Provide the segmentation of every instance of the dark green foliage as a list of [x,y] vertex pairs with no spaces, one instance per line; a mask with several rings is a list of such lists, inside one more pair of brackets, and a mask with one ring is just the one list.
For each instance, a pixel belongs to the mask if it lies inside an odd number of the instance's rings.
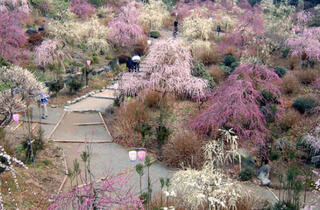
[[145,147],[146,141],[147,140],[146,137],[152,135],[152,129],[151,125],[147,124],[149,123],[143,122],[138,124],[134,127],[134,129],[135,131],[140,133],[142,137],[142,147]]
[[255,170],[254,172],[253,168],[250,167],[246,167],[246,168],[240,171],[239,176],[240,180],[242,181],[246,181],[250,180],[255,174]]
[[96,7],[100,7],[106,5],[107,1],[108,0],[88,0],[88,2]]
[[293,107],[302,114],[304,114],[304,113],[309,111],[316,106],[316,100],[314,98],[308,97],[298,97],[300,98],[296,98],[293,104]]
[[156,31],[150,31],[149,35],[151,38],[155,38],[156,39],[160,37],[161,37],[161,36],[160,32]]
[[171,133],[169,129],[165,126],[163,125],[159,125],[156,129],[156,133],[157,141],[160,148],[166,141]]
[[215,84],[213,78],[208,71],[208,70],[202,63],[197,61],[197,62],[194,63],[194,66],[191,72],[191,73],[193,76],[202,78],[208,80],[209,86],[212,90],[215,86]]
[[80,80],[75,78],[68,84],[69,88],[71,94],[73,91],[77,91],[76,92],[80,90],[82,86],[82,84]]
[[288,47],[286,47],[281,50],[281,54],[282,58],[287,58],[288,55],[290,51],[290,48]]
[[[8,166],[9,166],[7,159],[5,157],[1,156],[0,158],[0,162],[5,165]],[[5,168],[0,167],[0,174],[5,171]]]
[[262,90],[261,92],[262,98],[263,96],[262,102],[264,105],[268,103],[276,103],[277,101],[277,97],[273,95],[274,94],[270,92],[265,90]]
[[60,80],[55,80],[54,82],[49,84],[49,90],[56,93],[57,94],[63,87],[63,82]]
[[229,74],[230,75],[235,69],[236,68],[239,66],[239,63],[234,56],[230,55],[226,55],[224,58],[224,60],[222,64],[221,63],[221,68],[225,70],[227,74]]
[[296,208],[292,203],[283,201],[277,201],[279,202],[275,203],[272,209],[273,210],[299,210],[299,208]]
[[266,116],[266,119],[267,123],[271,123],[275,121],[277,110],[277,106],[273,104],[269,104],[271,105],[263,106],[261,109],[262,113]]
[[280,157],[280,153],[277,151],[273,151],[275,150],[271,151],[270,157],[269,157],[271,161],[274,161],[279,159]]
[[25,157],[24,162],[29,163],[34,161],[36,157],[37,152],[42,149],[43,149],[43,141],[39,138],[32,138],[30,142],[28,139],[27,139],[21,143],[22,145],[22,147],[25,153]]
[[226,66],[231,66],[231,64],[236,62],[237,61],[235,57],[231,55],[228,55],[224,57],[223,65],[224,64]]
[[282,66],[277,66],[274,71],[275,71],[276,74],[281,78],[286,75],[287,71],[288,70],[284,67]]
[[177,4],[178,0],[162,0],[167,6],[169,10],[173,9],[176,4]]
[[0,67],[4,66],[8,66],[9,65],[0,55]]
[[260,0],[248,0],[249,4],[253,7],[256,6],[254,5],[258,3],[262,1]]
[[316,16],[315,14],[309,24],[309,27],[319,27],[320,25],[320,14],[316,14]]

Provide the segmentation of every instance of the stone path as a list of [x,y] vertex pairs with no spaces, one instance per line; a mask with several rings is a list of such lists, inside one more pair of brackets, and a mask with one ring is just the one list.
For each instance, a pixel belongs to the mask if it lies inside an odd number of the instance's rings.
[[[103,112],[112,105],[118,88],[117,84],[108,87],[105,91],[96,94],[69,106],[66,113],[63,109],[48,107],[48,118],[41,121],[49,124],[40,124],[45,133],[45,139],[55,141],[57,146],[63,148],[68,168],[73,168],[73,160],[77,159],[83,171],[84,166],[81,160],[80,155],[86,148],[84,143],[63,143],[59,141],[77,141],[100,142],[102,141],[107,143],[94,143],[90,144],[91,158],[91,170],[96,179],[105,177],[107,171],[111,171],[113,175],[127,172],[131,178],[129,184],[134,187],[136,193],[139,193],[139,177],[135,171],[135,163],[130,162],[128,156],[128,151],[120,145],[112,142],[112,138],[108,133],[98,112]],[[151,178],[153,185],[153,192],[160,192],[160,185],[159,178],[163,177],[166,178],[171,176],[174,171],[161,164],[156,162],[150,167]],[[40,121],[39,113],[39,107],[33,106],[33,121]],[[70,189],[70,183],[68,178],[62,190],[66,191]],[[147,185],[146,171],[142,181],[144,189]],[[94,125],[79,126],[78,123],[94,123]],[[60,123],[60,118],[62,118]]]

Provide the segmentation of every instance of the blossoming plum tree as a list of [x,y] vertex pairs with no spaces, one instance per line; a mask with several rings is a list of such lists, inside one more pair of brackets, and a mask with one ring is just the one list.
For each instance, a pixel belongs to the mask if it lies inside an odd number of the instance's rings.
[[262,112],[260,108],[260,102],[262,98],[260,90],[266,90],[276,96],[280,94],[278,87],[274,83],[280,81],[279,77],[272,71],[263,66],[252,64],[243,64],[236,69],[229,77],[227,81],[218,89],[214,91],[210,97],[211,99],[211,105],[191,122],[191,127],[202,132],[203,133],[211,136],[215,136],[219,128],[233,128],[240,140],[251,140],[257,143],[264,143],[268,132],[267,128],[265,127],[266,117]]
[[124,73],[120,82],[120,88],[123,95],[129,96],[133,96],[137,94],[143,89],[148,88],[160,91],[164,93],[167,92],[172,92],[178,95],[183,95],[198,101],[205,98],[208,85],[208,81],[191,76],[192,58],[190,51],[183,43],[181,39],[169,39],[167,40],[161,40],[153,44],[150,48],[150,52],[142,62],[141,65],[146,73],[144,77],[130,73]]
[[12,118],[12,114],[20,110],[25,108],[25,104],[27,100],[31,97],[37,96],[41,93],[46,93],[47,91],[43,83],[37,81],[37,80],[31,72],[18,66],[13,66],[9,67],[2,67],[0,70],[0,83],[4,89],[4,90],[0,92],[0,126],[6,126],[11,122]]
[[95,11],[95,9],[92,5],[87,2],[87,0],[72,0],[71,3],[71,12],[75,13],[75,14],[81,18],[86,19],[92,15]]
[[125,6],[123,6],[121,11],[118,17],[113,19],[108,25],[111,29],[110,36],[111,40],[117,45],[123,47],[129,47],[137,43],[145,38],[144,30],[138,21],[138,18],[141,13],[141,4],[134,1],[131,2]]

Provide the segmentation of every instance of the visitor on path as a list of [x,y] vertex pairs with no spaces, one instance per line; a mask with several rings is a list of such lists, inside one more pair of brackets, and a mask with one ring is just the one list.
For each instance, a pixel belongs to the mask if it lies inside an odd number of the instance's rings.
[[46,119],[48,117],[47,104],[48,98],[50,98],[50,96],[46,94],[40,94],[41,107],[42,119]]
[[135,72],[139,72],[140,70],[140,61],[141,59],[139,55],[135,55],[132,57],[133,65],[134,63],[134,68]]
[[174,38],[176,38],[178,31],[178,22],[177,18],[174,22],[174,30],[173,34]]
[[126,63],[126,65],[128,69],[129,72],[133,72],[134,70],[134,63],[131,58],[129,58]]

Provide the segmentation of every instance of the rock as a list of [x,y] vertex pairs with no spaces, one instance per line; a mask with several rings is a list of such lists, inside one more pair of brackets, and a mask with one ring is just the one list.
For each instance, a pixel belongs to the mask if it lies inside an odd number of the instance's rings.
[[57,108],[57,105],[51,105],[51,108]]
[[293,147],[290,141],[289,141],[285,138],[280,138],[282,139],[277,139],[275,145],[275,149],[283,151],[283,150],[292,149]]
[[74,70],[74,66],[70,66],[66,69],[66,73],[69,74],[74,73],[75,69]]
[[320,155],[319,155],[312,157],[311,160],[312,163],[315,164],[316,167],[320,167]]
[[263,186],[267,186],[270,185],[270,181],[271,182],[269,178],[270,170],[271,172],[271,167],[267,164],[265,165],[263,165],[258,171],[258,179],[262,180],[261,181],[261,183]]
[[70,105],[71,103],[71,101],[67,101],[67,104]]
[[79,59],[81,59],[81,55],[77,53],[75,55],[74,53],[74,58]]
[[38,32],[38,30],[34,28],[28,28],[26,32],[28,35],[35,34],[39,33]]

